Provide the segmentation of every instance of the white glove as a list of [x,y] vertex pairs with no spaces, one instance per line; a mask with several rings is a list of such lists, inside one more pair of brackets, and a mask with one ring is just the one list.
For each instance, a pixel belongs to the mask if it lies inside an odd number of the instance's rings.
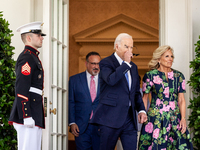
[[28,117],[30,118],[26,118],[22,119],[24,120],[24,126],[30,128],[31,128],[35,127],[35,122],[32,117]]

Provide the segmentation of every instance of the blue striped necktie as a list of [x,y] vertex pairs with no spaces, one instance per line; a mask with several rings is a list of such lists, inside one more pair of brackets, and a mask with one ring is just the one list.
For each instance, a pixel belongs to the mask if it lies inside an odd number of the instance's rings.
[[128,83],[128,87],[129,87],[129,83],[128,72],[126,72],[125,76]]
[[[128,70],[125,74],[126,79],[128,83],[128,88],[129,86],[129,81],[128,74]],[[123,63],[125,63],[124,60]]]

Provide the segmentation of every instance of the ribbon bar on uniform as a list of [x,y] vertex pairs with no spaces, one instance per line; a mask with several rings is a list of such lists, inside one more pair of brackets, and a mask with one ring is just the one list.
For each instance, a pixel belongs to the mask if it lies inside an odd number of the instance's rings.
[[36,94],[43,95],[43,91],[40,89],[34,87],[30,87],[29,92],[38,93]]

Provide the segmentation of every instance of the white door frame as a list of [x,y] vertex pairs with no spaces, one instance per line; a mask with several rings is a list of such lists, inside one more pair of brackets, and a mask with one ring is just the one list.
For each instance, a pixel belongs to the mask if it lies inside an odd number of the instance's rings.
[[[46,109],[47,117],[45,117],[46,123],[46,128],[47,129],[43,130],[42,147],[43,150],[57,150],[68,149],[68,130],[67,132],[68,126],[68,99],[67,95],[68,91],[68,43],[68,30],[69,22],[68,24],[69,4],[69,0],[43,0],[43,23],[44,21],[43,29],[44,33],[48,33],[44,40],[43,47],[43,66],[45,71],[44,74],[44,95],[47,99]],[[50,109],[52,110],[56,107],[56,116],[52,112],[50,115]]]

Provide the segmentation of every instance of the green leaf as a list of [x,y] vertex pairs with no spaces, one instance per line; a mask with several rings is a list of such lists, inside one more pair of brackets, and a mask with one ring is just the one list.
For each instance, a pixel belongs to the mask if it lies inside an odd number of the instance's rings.
[[13,57],[14,51],[13,53],[14,47],[10,45],[11,43],[11,37],[13,36],[12,32],[9,28],[9,24],[3,17],[2,11],[0,11],[0,71],[0,121],[0,149],[3,150],[8,150],[17,149],[17,140],[16,131],[13,127],[8,124],[8,118],[9,118],[15,96],[15,91],[14,86],[16,77],[14,72],[15,68],[15,62],[12,57]]
[[[194,147],[200,147],[200,106],[199,108],[200,104],[200,41],[199,39],[195,45],[194,43],[195,47],[195,57],[191,62],[190,60],[190,65],[189,67],[193,69],[193,73],[190,75],[190,79],[187,83],[191,88],[194,95],[190,100],[190,104],[189,104],[188,108],[191,109],[191,114],[189,117],[189,125],[188,125],[191,129],[191,133],[193,133],[192,140]],[[183,145],[180,145],[179,148],[181,150]],[[187,137],[187,139],[190,139],[190,137]],[[200,35],[199,38],[200,40]]]
[[3,147],[4,147],[4,143],[3,139],[0,139],[0,146]]

